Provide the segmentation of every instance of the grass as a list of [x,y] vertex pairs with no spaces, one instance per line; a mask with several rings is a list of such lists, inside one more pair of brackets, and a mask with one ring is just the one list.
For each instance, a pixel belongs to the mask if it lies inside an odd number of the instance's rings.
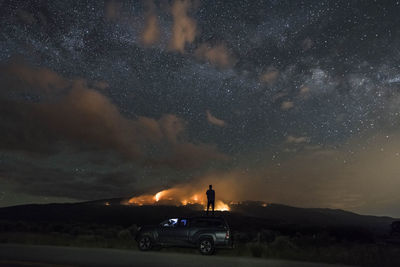
[[93,235],[83,235],[73,236],[68,234],[56,233],[51,233],[47,234],[41,233],[30,233],[12,232],[7,233],[0,233],[0,243],[15,243],[19,244],[40,245],[66,246],[81,247],[111,248],[126,249],[137,249],[137,244],[133,239],[129,240],[126,240],[118,238],[104,238],[103,236]]
[[[363,266],[400,266],[400,246],[391,244],[337,240],[328,235],[315,236],[309,235],[300,235],[290,236],[277,233],[272,239],[269,232],[267,237],[252,239],[242,239],[238,238],[234,249],[223,249],[217,250],[217,255],[233,257],[255,257],[260,258],[293,260],[314,262],[335,263]],[[23,244],[106,248],[137,250],[137,245],[134,240],[137,230],[136,224],[125,228],[118,226],[87,224],[51,224],[47,223],[31,224],[0,221],[0,243],[16,243]],[[162,253],[174,252],[183,253],[199,253],[193,248],[178,248],[172,247],[161,249]]]

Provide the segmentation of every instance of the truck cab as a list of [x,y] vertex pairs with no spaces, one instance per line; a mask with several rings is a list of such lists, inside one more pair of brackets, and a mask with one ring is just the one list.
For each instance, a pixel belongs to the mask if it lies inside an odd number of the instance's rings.
[[178,218],[170,218],[163,221],[156,226],[150,227],[144,227],[140,229],[137,238],[139,249],[144,250],[148,250],[155,246],[165,247],[168,246],[193,247],[198,247],[202,254],[212,254],[216,248],[225,247],[231,247],[230,230],[228,225],[224,218],[216,217],[194,217],[190,218],[184,217]]

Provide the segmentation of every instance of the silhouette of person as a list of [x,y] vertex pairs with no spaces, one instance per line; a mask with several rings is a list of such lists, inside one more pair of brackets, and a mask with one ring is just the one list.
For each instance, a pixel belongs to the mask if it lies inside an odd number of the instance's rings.
[[212,185],[209,185],[209,188],[206,193],[207,197],[207,216],[209,211],[210,206],[211,204],[212,210],[212,214],[214,214],[215,200],[215,192],[212,188]]

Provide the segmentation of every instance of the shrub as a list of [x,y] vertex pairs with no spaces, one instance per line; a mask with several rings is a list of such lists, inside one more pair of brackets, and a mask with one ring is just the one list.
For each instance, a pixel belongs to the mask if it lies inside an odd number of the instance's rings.
[[118,238],[124,240],[130,240],[132,239],[132,235],[130,230],[129,229],[125,229],[118,232]]
[[260,243],[256,242],[258,243],[250,243],[249,246],[250,251],[252,256],[255,257],[262,257],[263,253],[263,252],[266,247],[264,244]]
[[274,241],[276,237],[276,235],[274,231],[266,229],[262,229],[260,234],[261,236],[260,241],[264,242],[268,242],[269,243]]
[[136,237],[138,230],[138,226],[135,224],[132,225],[126,229],[130,231],[132,238]]
[[288,236],[278,236],[270,245],[271,248],[278,250],[296,249],[297,249],[296,245],[292,242]]
[[91,243],[96,241],[96,236],[92,235],[79,235],[77,238],[78,242],[87,243]]
[[234,234],[234,240],[238,242],[246,242],[250,241],[250,237],[247,233],[241,232],[237,232],[235,233]]

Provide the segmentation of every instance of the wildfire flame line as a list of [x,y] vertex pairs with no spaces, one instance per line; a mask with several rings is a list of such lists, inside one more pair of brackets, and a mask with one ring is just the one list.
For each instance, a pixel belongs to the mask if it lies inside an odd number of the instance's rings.
[[[187,194],[187,193],[175,188],[164,190],[159,192],[154,195],[147,194],[135,197],[130,198],[125,204],[130,205],[136,205],[140,206],[145,205],[151,205],[162,202],[163,203],[171,204],[179,206],[181,205],[185,206],[191,204],[199,204],[204,206],[204,209],[206,209],[206,203],[207,203],[206,199],[205,194],[197,193]],[[229,211],[230,209],[229,205],[218,199],[215,203],[215,210],[220,211]]]

